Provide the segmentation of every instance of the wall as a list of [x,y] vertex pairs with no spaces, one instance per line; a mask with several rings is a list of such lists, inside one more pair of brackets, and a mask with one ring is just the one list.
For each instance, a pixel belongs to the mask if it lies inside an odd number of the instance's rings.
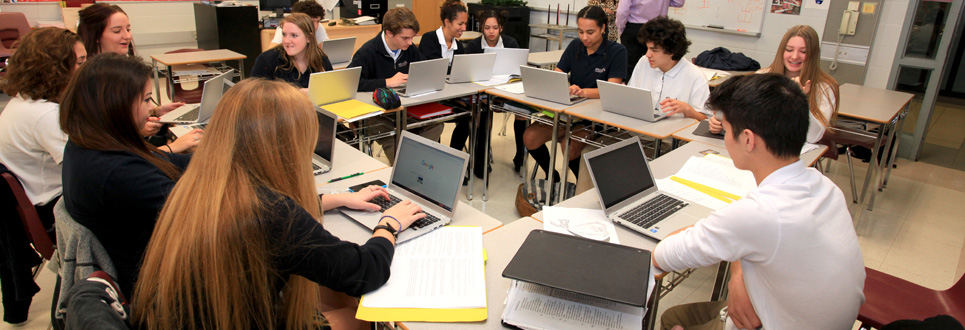
[[873,43],[865,77],[864,86],[886,89],[891,73],[893,63],[897,60],[895,56],[898,48],[898,41],[901,36],[902,27],[909,4],[909,0],[890,0],[884,1],[881,11],[881,15]]

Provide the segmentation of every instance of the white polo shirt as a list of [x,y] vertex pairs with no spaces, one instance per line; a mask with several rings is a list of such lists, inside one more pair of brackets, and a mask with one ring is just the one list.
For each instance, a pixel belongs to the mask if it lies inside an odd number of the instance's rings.
[[42,205],[62,194],[62,181],[61,177],[64,148],[68,137],[61,131],[60,122],[59,105],[45,100],[28,100],[19,95],[10,99],[0,116],[0,161],[19,178],[23,185],[27,196],[34,205]]
[[445,37],[443,31],[441,27],[434,31],[440,44],[441,52],[443,58],[448,58],[451,66],[453,57],[455,52],[458,48],[458,43],[456,38],[451,39],[451,46],[447,46]]
[[645,56],[640,58],[634,69],[630,79],[627,83],[628,86],[650,90],[654,101],[654,107],[659,109],[659,102],[668,97],[686,102],[695,110],[708,116],[712,116],[713,112],[705,108],[705,104],[710,94],[709,86],[703,72],[688,60],[683,58],[672,68],[668,72],[663,72],[658,68],[651,68],[649,64]]
[[485,50],[485,49],[490,48],[505,48],[503,44],[503,40],[501,36],[501,34],[498,38],[497,45],[496,43],[495,47],[490,47],[485,37],[481,38],[481,48]]

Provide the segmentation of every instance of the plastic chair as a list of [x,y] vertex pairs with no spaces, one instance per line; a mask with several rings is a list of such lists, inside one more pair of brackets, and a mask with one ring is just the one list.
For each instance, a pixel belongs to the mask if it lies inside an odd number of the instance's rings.
[[[54,256],[55,247],[53,242],[47,232],[34,206],[28,198],[18,178],[6,169],[7,168],[0,163],[0,175],[5,183],[3,186],[15,199],[16,210],[22,224],[30,242],[45,261],[50,259]],[[41,269],[43,265],[37,268]]]
[[17,12],[0,12],[0,58],[11,56],[14,51],[14,43],[30,31],[30,26],[25,15],[25,14]]
[[920,320],[942,314],[952,316],[960,322],[965,320],[965,281],[961,278],[951,288],[941,291],[936,291],[866,267],[866,279],[864,288],[865,302],[860,308],[857,320],[861,323],[861,329],[878,328],[895,321],[909,319]]
[[[203,92],[203,84],[204,80],[198,80],[197,88],[191,89],[184,89],[181,83],[172,83],[168,85],[173,87],[168,92],[168,96],[172,102],[200,103]],[[167,52],[164,54],[182,53],[204,51],[204,49],[189,49],[179,49]],[[168,79],[174,79],[172,73]]]

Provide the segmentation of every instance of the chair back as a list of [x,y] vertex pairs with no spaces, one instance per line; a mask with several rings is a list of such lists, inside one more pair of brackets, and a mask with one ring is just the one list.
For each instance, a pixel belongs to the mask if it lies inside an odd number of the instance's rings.
[[[203,92],[203,84],[204,80],[199,79],[195,88],[191,89],[186,89],[179,83],[170,84],[174,87],[168,91],[168,96],[173,102],[200,103]],[[183,48],[166,52],[165,54],[185,53],[203,51],[204,49]]]
[[54,244],[41,221],[36,209],[27,196],[18,178],[2,164],[0,164],[0,176],[4,183],[0,189],[0,195],[12,197],[11,203],[6,205],[13,205],[27,235],[30,242],[41,256],[47,260],[51,259],[55,250]]
[[[61,198],[55,205],[53,210],[56,224],[58,251],[61,262],[60,269],[61,280],[60,285],[60,292],[68,293],[75,283],[85,279],[98,270],[104,271],[114,279],[117,279],[117,272],[111,259],[106,250],[93,233],[86,227],[75,221],[67,211],[65,198]],[[58,300],[54,318],[63,319],[66,312],[67,297],[61,295]]]
[[24,13],[16,12],[0,12],[0,49],[4,49],[8,50],[13,48],[13,45],[16,40],[25,35],[30,31],[30,26]]
[[839,155],[838,150],[837,144],[834,139],[835,133],[831,130],[827,130],[824,134],[821,140],[818,141],[817,144],[827,146],[828,148],[821,156],[822,158],[826,158],[834,160],[837,160]]

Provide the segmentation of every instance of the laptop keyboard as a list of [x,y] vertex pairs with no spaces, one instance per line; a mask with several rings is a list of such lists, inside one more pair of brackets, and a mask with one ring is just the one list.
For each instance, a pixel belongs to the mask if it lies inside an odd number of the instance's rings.
[[[374,198],[371,202],[381,207],[380,212],[383,212],[402,201],[396,196],[389,194],[389,201],[384,198],[380,197]],[[410,225],[409,229],[416,230],[429,226],[441,220],[437,217],[429,213],[425,213],[426,217],[423,218],[416,221],[411,225]]]
[[658,194],[657,196],[635,207],[629,211],[618,216],[627,221],[645,229],[649,229],[658,222],[668,217],[689,204],[675,198],[662,194]]
[[197,124],[193,124],[186,126],[190,129],[206,129],[206,128],[208,125],[208,123],[201,123]]
[[197,106],[191,110],[187,112],[175,119],[175,121],[195,121],[199,119],[199,114],[200,108],[201,107]]
[[326,172],[329,170],[328,166],[323,166],[318,164],[314,162],[312,162],[313,171],[314,175],[318,175]]

